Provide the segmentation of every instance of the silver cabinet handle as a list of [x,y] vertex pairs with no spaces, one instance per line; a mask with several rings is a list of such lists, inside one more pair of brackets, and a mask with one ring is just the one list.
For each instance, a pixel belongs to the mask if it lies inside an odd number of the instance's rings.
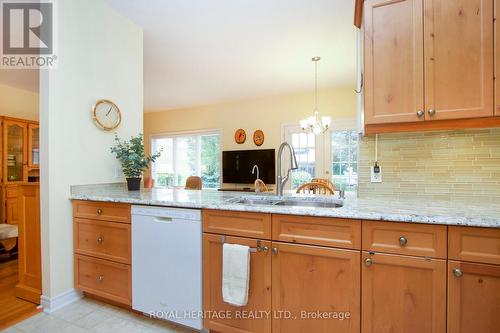
[[273,247],[272,249],[272,253],[274,254],[278,254],[279,250],[277,247]]
[[261,249],[262,252],[267,253],[269,249],[268,246],[262,246]]
[[367,266],[371,266],[373,264],[373,260],[369,258],[365,260],[365,265]]
[[99,275],[98,279],[101,283],[104,279],[104,275]]
[[102,244],[104,240],[102,236],[98,236],[97,241],[98,244]]
[[430,109],[429,108],[428,113],[430,116],[434,116],[436,112],[436,110],[434,109]]
[[422,118],[424,115],[425,114],[424,111],[420,110],[416,112],[418,113],[417,114],[418,118]]
[[407,238],[406,238],[403,236],[402,235],[399,239],[399,244],[402,246],[406,246],[408,242]]
[[460,277],[463,276],[463,272],[458,268],[454,268],[452,271],[453,273],[456,277]]

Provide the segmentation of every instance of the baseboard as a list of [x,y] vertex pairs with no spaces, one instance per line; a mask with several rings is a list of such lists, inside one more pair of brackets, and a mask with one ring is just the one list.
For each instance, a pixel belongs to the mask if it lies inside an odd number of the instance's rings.
[[41,296],[41,304],[45,313],[51,313],[61,308],[82,298],[82,293],[75,289],[71,289],[61,294],[51,298],[44,295]]

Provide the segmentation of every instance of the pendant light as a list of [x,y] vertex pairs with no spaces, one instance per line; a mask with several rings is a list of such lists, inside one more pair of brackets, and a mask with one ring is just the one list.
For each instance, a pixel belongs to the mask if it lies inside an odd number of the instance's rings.
[[331,118],[327,116],[324,116],[320,118],[318,108],[318,87],[317,80],[318,82],[317,76],[318,78],[317,71],[317,65],[321,58],[317,56],[312,58],[315,65],[315,105],[313,115],[307,118],[300,121],[300,125],[303,130],[308,133],[313,133],[317,135],[321,134],[327,131],[330,126],[331,122]]

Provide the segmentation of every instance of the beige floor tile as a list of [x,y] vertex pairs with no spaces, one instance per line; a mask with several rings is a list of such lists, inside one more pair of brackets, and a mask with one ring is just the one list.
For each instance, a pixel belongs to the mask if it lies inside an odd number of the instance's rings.
[[10,327],[1,331],[0,332],[1,333],[23,333],[22,331],[14,327]]
[[66,328],[70,323],[61,319],[46,314],[43,316],[36,316],[38,317],[30,321],[31,317],[27,320],[16,325],[15,327],[25,332],[34,333],[57,333]]
[[124,326],[128,324],[130,322],[125,319],[118,317],[117,317],[112,316],[92,328],[92,331],[98,333],[112,333],[117,332],[126,333],[121,330]]
[[83,317],[87,315],[93,311],[95,311],[95,308],[88,305],[83,302],[78,301],[64,307],[61,309],[50,314],[53,316],[67,321],[72,323],[76,322]]
[[110,318],[111,316],[110,314],[99,310],[95,310],[82,317],[76,322],[72,323],[78,326],[86,329],[91,330],[96,326],[101,323]]

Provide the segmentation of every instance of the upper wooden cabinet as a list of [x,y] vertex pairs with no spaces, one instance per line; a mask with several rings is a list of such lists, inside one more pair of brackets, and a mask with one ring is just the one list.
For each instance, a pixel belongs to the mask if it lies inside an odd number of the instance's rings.
[[[489,118],[487,124],[494,120],[494,69],[493,0],[365,0],[364,5],[364,72],[365,76],[364,93],[365,125],[371,125],[397,123],[412,123],[412,131],[421,128],[435,129],[444,128],[476,127],[482,124],[475,122],[456,122],[460,119]],[[437,120],[455,120],[454,123],[440,123],[432,125],[423,123]],[[398,127],[393,127],[393,131],[397,131]]]
[[10,120],[4,120],[3,127],[3,149],[4,153],[3,160],[3,178],[5,183],[22,182],[27,180],[27,164],[26,155],[27,132],[28,126],[26,122]]
[[404,122],[424,120],[424,117],[419,117],[416,112],[424,110],[423,63],[423,41],[422,0],[373,0],[365,2],[364,40],[365,96],[365,124],[373,124],[395,122]]
[[424,24],[425,94],[426,120],[455,119],[493,116],[493,0],[424,0]]

